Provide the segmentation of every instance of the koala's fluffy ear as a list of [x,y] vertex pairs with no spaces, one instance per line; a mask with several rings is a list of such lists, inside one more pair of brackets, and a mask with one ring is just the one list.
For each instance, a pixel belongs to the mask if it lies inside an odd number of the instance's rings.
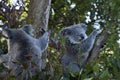
[[32,25],[25,25],[22,27],[22,31],[23,29],[27,34],[32,35],[33,35],[32,32],[33,34],[33,30]]
[[72,33],[72,31],[68,28],[64,28],[58,33],[62,36],[71,35]]

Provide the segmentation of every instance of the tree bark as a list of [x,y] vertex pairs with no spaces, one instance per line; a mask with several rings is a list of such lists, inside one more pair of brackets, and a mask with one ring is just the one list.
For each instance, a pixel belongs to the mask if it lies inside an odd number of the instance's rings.
[[91,51],[87,60],[87,62],[93,61],[93,60],[97,59],[98,56],[100,52],[102,44],[103,46],[104,44],[107,39],[109,35],[108,32],[104,31],[100,36],[97,37],[99,38],[97,38],[93,48]]
[[50,10],[51,0],[30,0],[30,2],[28,14],[27,22],[28,24],[32,24],[35,31],[34,32],[34,36],[38,38],[41,34],[40,30],[41,30],[42,27],[44,30],[47,30],[48,26],[49,14]]
[[[38,38],[39,37],[43,34],[41,34],[41,29],[47,30],[48,28],[49,13],[50,11],[51,0],[30,0],[29,10],[28,13],[27,22],[28,24],[32,24],[33,25],[34,33],[34,37]],[[42,55],[42,69],[44,69],[46,65],[46,62],[47,52],[44,52]]]

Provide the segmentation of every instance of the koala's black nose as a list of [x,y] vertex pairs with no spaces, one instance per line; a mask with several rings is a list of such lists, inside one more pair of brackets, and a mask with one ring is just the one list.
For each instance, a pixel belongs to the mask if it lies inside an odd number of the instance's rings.
[[85,38],[84,35],[81,34],[80,36],[82,40],[83,39]]
[[84,39],[84,36],[81,36],[81,39]]

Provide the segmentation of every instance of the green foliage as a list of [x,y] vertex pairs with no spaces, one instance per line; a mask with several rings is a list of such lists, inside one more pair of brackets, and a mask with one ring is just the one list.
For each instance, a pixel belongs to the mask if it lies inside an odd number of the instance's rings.
[[[91,14],[90,16],[91,22],[88,23],[88,32],[89,34],[92,30],[93,29],[91,25],[95,24],[94,23],[94,22],[98,22],[102,25],[101,27],[105,30],[110,33],[110,34],[106,42],[106,46],[101,52],[97,60],[89,63],[86,66],[82,73],[80,74],[79,79],[82,80],[105,80],[112,79],[119,80],[120,64],[120,57],[119,59],[120,53],[120,44],[117,43],[117,40],[120,39],[120,38],[118,35],[118,31],[120,31],[120,29],[118,19],[120,18],[119,13],[120,13],[120,9],[119,5],[120,1],[118,0],[115,1],[111,0],[86,0],[82,1],[76,0],[63,0],[61,1],[57,0],[53,0],[52,3],[50,19],[49,24],[49,29],[53,30],[54,35],[53,33],[52,36],[55,37],[57,36],[55,34],[63,27],[64,27],[75,24],[76,23],[85,22],[86,16],[87,16],[87,12],[90,12]],[[72,3],[73,4],[75,4],[75,8],[71,8]],[[60,54],[64,53],[63,50],[60,50]],[[73,80],[78,80],[78,76],[77,75],[75,79]],[[56,56],[55,53],[51,56]],[[94,18],[96,14],[96,19],[94,19]],[[54,63],[50,63],[54,65],[55,65]],[[75,77],[75,76],[73,73],[73,77]],[[96,3],[96,7],[95,5]],[[104,24],[104,28],[103,26]],[[52,66],[54,67],[56,66]],[[57,74],[56,76],[58,76]],[[61,42],[62,44],[62,41]]]
[[[61,40],[58,34],[59,31],[64,27],[82,22],[85,22],[87,14],[89,11],[91,14],[90,16],[91,22],[87,23],[88,25],[88,32],[89,34],[92,30],[94,28],[90,26],[94,24],[94,22],[100,21],[99,22],[99,23],[104,25],[104,28],[102,25],[102,28],[106,31],[110,33],[110,34],[106,42],[106,46],[105,48],[101,50],[100,54],[97,60],[92,62],[88,63],[85,68],[80,75],[79,73],[76,74],[72,74],[71,72],[72,78],[71,76],[70,80],[120,80],[120,44],[117,43],[117,40],[120,39],[120,36],[118,36],[118,30],[120,33],[120,27],[119,23],[120,15],[120,0],[52,0],[51,8],[50,12],[49,27],[48,27],[51,31],[51,37],[57,38],[60,42],[61,44],[61,48],[59,49],[55,49],[51,47],[48,48],[48,53],[46,61],[47,61],[46,70],[40,73],[39,76],[42,77],[47,77],[44,79],[55,80],[59,80],[63,78],[63,80],[68,80],[62,77],[62,72],[60,60],[61,56],[64,52],[64,40]],[[0,36],[0,55],[2,50],[3,53],[7,53],[7,49],[5,41]],[[25,19],[27,15],[27,11],[24,11],[20,16],[18,20],[23,20]],[[5,22],[7,21],[5,17],[1,15],[0,16],[0,20],[3,20],[1,21]],[[34,79],[32,80],[37,80],[36,76],[32,78]],[[25,0],[28,2],[25,2],[28,7],[28,5],[29,1]],[[13,23],[16,27],[17,20],[15,23]],[[95,19],[94,20],[95,14],[97,18]],[[28,9],[26,6],[26,10]],[[0,69],[1,71],[1,66]],[[97,11],[97,15],[96,13]]]

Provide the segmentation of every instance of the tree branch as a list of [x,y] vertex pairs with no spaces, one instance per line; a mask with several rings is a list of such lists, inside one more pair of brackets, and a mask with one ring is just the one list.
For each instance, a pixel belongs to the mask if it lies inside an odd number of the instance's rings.
[[[34,29],[34,36],[38,38],[39,37],[42,35],[41,30],[42,29],[44,29],[46,31],[48,28],[49,12],[50,10],[51,0],[30,0],[29,9],[28,13],[27,22],[28,24],[32,24]],[[42,53],[42,69],[44,69],[46,65],[46,62],[47,52],[43,52],[45,53]]]
[[34,27],[33,27],[35,31],[34,33],[35,37],[39,37],[41,34],[40,29],[43,28],[45,30],[47,30],[48,27],[46,26],[48,26],[49,14],[51,2],[51,0],[30,0],[30,4],[28,13],[27,22],[29,24],[33,24]]
[[87,62],[89,62],[93,60],[97,59],[98,56],[100,52],[102,44],[103,46],[104,44],[107,39],[109,35],[107,31],[106,30],[102,32],[101,35],[97,36],[99,37],[97,38],[93,48],[91,51],[87,60]]

